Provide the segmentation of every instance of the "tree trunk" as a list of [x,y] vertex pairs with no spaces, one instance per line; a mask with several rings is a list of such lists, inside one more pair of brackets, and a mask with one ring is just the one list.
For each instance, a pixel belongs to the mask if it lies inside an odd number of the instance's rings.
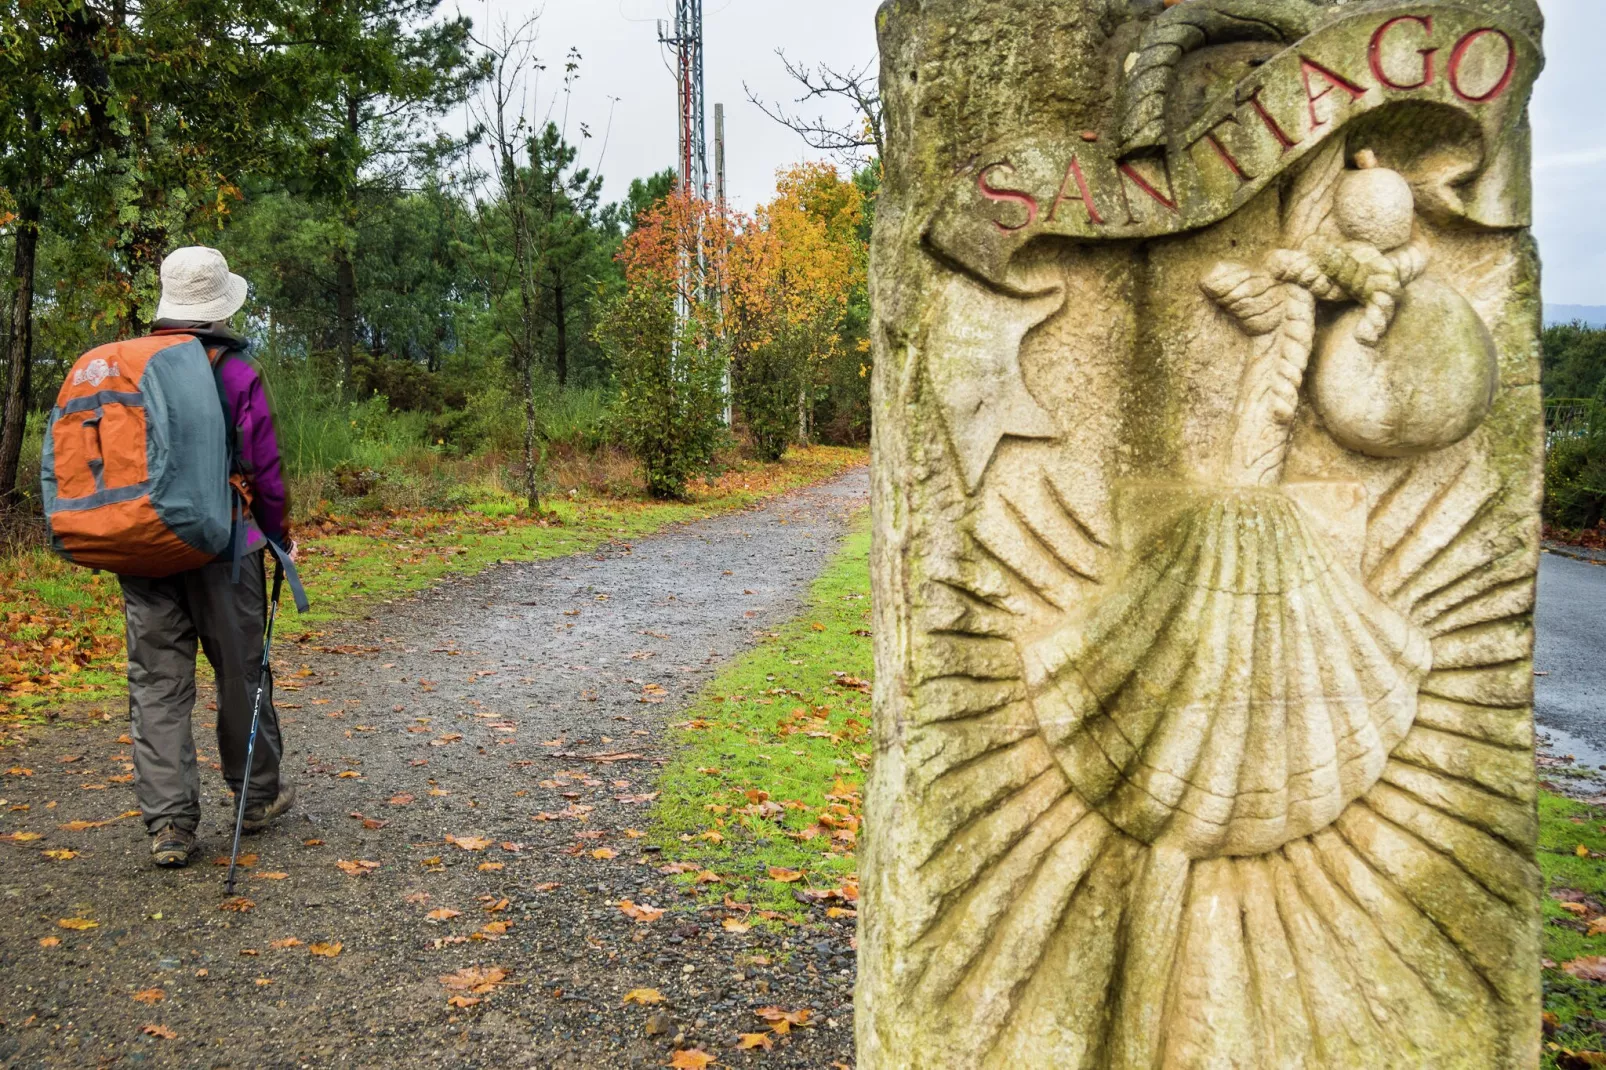
[[560,272],[554,271],[553,276],[554,314],[556,333],[556,371],[559,389],[563,388],[567,385],[568,367],[567,333],[565,289]]
[[31,398],[32,344],[31,320],[41,208],[38,189],[19,189],[12,274],[13,297],[6,348],[7,388],[0,423],[0,502],[9,508],[19,505],[24,497],[17,486],[21,451]]
[[356,325],[356,280],[354,266],[347,250],[342,248],[336,252],[337,316],[337,345],[339,352],[343,390],[353,391],[353,371]]

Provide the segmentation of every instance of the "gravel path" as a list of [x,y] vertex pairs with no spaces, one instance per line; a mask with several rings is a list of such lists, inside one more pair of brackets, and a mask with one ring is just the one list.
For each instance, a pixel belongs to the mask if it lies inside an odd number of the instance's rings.
[[[258,856],[241,890],[255,905],[246,913],[221,910],[223,871],[209,861],[227,852],[228,801],[216,770],[205,773],[202,861],[179,873],[150,869],[138,818],[72,831],[64,823],[107,820],[134,807],[120,718],[85,729],[55,729],[1,756],[0,833],[43,833],[42,840],[0,843],[0,1063],[6,1066],[395,1067],[645,1067],[666,1065],[677,1047],[704,1046],[720,1066],[820,1067],[851,1063],[852,920],[824,921],[779,933],[727,931],[721,910],[697,909],[629,832],[648,828],[665,724],[753,634],[789,617],[868,494],[863,469],[760,508],[585,556],[498,567],[316,635],[283,617],[277,660],[288,748],[285,766],[302,791],[299,810],[244,848]],[[774,1051],[735,1050],[738,1034],[764,1031],[757,1009],[812,1009],[809,1025],[772,1038]],[[450,1008],[441,978],[468,967],[507,975],[468,1008]],[[197,708],[197,741],[209,764],[215,750],[206,709]],[[650,924],[626,917],[619,900],[668,909]],[[626,991],[657,988],[665,1003],[625,1006]],[[59,926],[78,917],[99,923],[86,930]]]

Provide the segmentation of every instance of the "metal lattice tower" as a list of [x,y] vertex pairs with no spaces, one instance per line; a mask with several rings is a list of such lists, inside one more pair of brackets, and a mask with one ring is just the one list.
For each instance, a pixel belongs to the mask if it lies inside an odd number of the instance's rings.
[[671,49],[676,58],[677,94],[679,122],[679,179],[684,190],[705,200],[710,197],[705,125],[703,36],[703,0],[676,0],[676,13],[672,34],[666,23],[659,22],[659,41]]

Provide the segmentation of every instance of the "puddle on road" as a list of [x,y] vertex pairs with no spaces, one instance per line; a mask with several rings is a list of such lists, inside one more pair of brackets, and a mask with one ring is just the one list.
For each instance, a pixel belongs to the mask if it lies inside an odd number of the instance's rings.
[[1537,769],[1540,781],[1548,781],[1567,796],[1597,798],[1606,788],[1606,750],[1563,730],[1536,723]]

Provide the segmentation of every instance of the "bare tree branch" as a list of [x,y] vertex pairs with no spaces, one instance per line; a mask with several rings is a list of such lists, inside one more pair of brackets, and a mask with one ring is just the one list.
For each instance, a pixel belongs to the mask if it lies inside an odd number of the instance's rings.
[[842,72],[822,63],[812,68],[788,59],[782,49],[775,53],[781,58],[787,72],[804,90],[792,103],[797,106],[826,101],[847,101],[857,112],[857,122],[833,122],[821,114],[810,119],[777,103],[766,103],[743,83],[747,96],[766,116],[797,133],[812,148],[834,154],[847,163],[857,166],[884,155],[882,103],[873,61]]

